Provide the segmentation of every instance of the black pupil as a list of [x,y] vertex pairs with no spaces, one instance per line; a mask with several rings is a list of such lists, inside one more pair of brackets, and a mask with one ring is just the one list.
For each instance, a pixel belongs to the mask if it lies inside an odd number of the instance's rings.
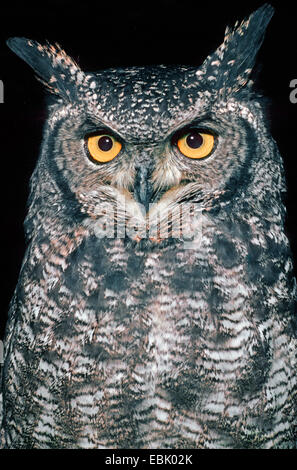
[[98,141],[98,147],[103,151],[108,151],[112,148],[113,144],[113,143],[112,139],[108,136],[102,136]]
[[201,146],[203,142],[203,138],[200,133],[196,132],[192,132],[187,136],[186,141],[187,145],[191,148],[195,149],[200,147]]

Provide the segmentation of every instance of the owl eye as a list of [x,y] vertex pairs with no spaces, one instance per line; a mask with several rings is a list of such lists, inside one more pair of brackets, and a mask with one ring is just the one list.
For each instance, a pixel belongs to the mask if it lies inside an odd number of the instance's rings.
[[108,162],[114,159],[119,153],[123,145],[112,136],[107,134],[98,134],[100,135],[89,136],[87,139],[87,145],[88,149],[91,159],[97,162],[103,163]]
[[176,144],[180,152],[185,156],[192,159],[201,159],[209,156],[212,151],[214,147],[215,139],[213,135],[209,133],[202,132],[195,130],[191,130],[177,139]]

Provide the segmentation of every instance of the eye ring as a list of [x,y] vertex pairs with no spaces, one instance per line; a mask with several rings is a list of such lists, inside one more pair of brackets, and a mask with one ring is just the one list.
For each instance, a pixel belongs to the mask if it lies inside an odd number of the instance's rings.
[[198,160],[199,159],[203,159],[211,155],[215,147],[215,135],[209,131],[193,128],[184,130],[176,135],[174,139],[174,143],[177,148],[182,155],[190,159]]
[[86,146],[88,154],[90,160],[96,163],[107,163],[113,160],[120,152],[122,148],[122,143],[118,140],[110,133],[102,131],[92,135],[86,136]]

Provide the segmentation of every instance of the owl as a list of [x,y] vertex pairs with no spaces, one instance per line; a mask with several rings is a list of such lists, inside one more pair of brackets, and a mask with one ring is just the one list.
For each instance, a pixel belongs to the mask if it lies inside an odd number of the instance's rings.
[[254,87],[252,70],[274,8],[265,4],[242,22],[227,30],[222,44],[199,66],[190,65],[113,68],[92,73],[86,72],[57,45],[43,45],[25,38],[10,38],[7,45],[31,66],[48,91],[48,112],[39,159],[33,173],[25,227],[27,247],[15,292],[11,301],[4,345],[4,363],[1,382],[2,399],[1,444],[3,448],[189,449],[296,448],[296,287],[289,243],[284,231],[285,211],[283,200],[285,188],[283,162],[268,127],[264,100]]

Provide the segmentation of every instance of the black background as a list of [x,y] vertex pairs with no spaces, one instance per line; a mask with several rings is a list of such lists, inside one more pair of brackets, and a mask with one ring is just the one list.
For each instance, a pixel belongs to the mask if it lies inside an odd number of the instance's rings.
[[[1,278],[0,334],[2,334],[9,302],[15,286],[24,252],[23,222],[25,215],[29,179],[37,159],[46,112],[44,104],[44,90],[29,67],[8,49],[4,41],[11,36],[23,36],[41,41],[57,42],[86,70],[97,70],[104,67],[161,63],[201,64],[205,57],[222,42],[226,24],[233,25],[237,19],[243,19],[264,2],[252,1],[243,3],[223,2],[216,4],[212,2],[163,0],[146,2],[110,2],[84,0],[80,2],[51,0],[35,2],[2,2],[0,9],[1,24],[0,41],[0,78],[4,84],[4,103],[0,104],[1,154]],[[288,210],[287,229],[295,260],[297,260],[297,216],[295,208],[297,200],[296,160],[297,104],[292,104],[289,99],[291,80],[297,78],[296,37],[297,5],[286,1],[270,1],[276,10],[267,32],[265,41],[257,58],[262,65],[258,85],[271,100],[269,111],[272,134],[277,141],[284,159],[287,176],[288,189],[287,206]]]

